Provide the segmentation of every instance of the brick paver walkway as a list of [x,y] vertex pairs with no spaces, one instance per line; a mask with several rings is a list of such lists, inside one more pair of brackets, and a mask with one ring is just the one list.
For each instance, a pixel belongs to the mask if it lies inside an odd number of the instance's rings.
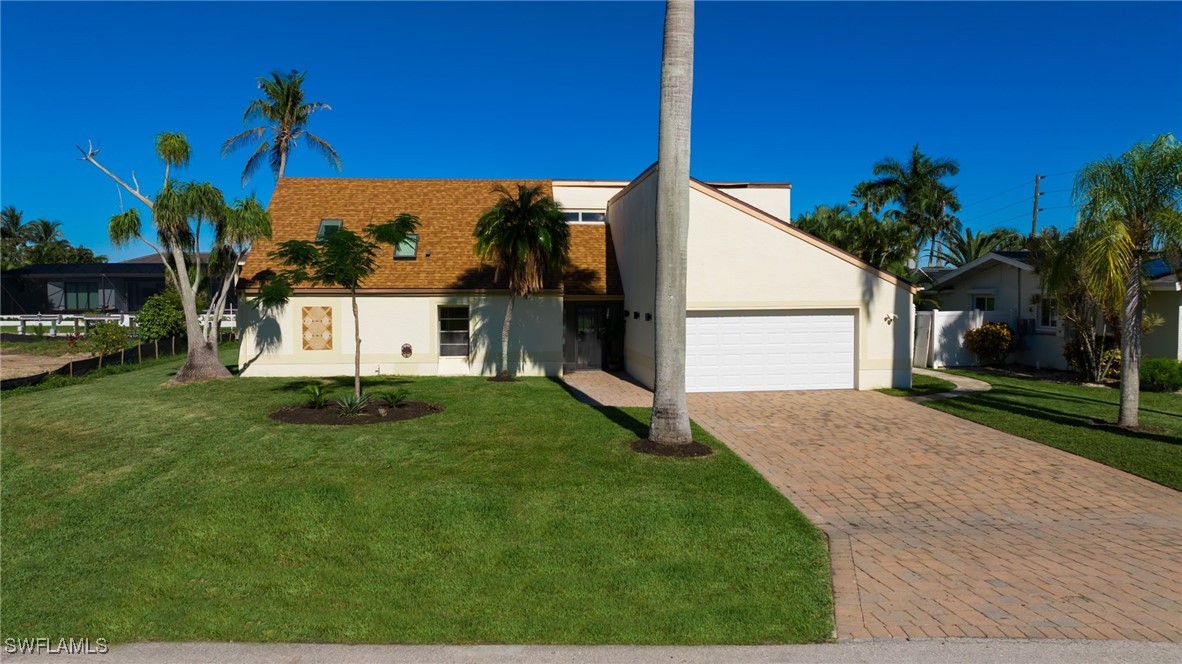
[[[826,391],[690,394],[690,416],[758,469],[829,535],[839,639],[886,637],[1011,637],[1182,641],[1182,494],[1085,459],[896,398],[872,392]],[[643,405],[644,389],[603,374],[573,374],[567,382],[605,405]]]

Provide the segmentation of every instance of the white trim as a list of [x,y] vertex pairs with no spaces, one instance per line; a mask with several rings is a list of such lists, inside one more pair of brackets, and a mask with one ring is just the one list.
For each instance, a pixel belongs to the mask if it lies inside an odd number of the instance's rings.
[[1026,263],[991,252],[979,258],[949,272],[939,276],[933,283],[933,287],[942,286],[951,281],[977,268],[986,263],[994,261],[1009,265],[1024,271],[1032,272],[1034,268]]

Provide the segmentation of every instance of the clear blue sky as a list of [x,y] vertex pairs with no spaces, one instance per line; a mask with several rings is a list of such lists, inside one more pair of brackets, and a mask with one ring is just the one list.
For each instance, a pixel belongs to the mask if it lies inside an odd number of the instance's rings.
[[[68,238],[119,258],[145,253],[143,246],[114,251],[105,238],[106,221],[120,209],[115,186],[80,160],[73,146],[94,139],[107,166],[124,176],[134,169],[147,190],[160,186],[160,168],[151,151],[155,133],[184,131],[195,149],[186,177],[212,181],[232,199],[254,190],[266,200],[275,184],[265,171],[243,190],[238,177],[247,154],[219,157],[220,142],[242,129],[241,112],[257,93],[254,78],[275,69],[306,69],[308,97],[332,103],[334,110],[314,117],[314,131],[329,140],[343,156],[345,177],[507,177],[629,179],[655,160],[662,3],[628,3],[82,4],[4,2],[0,7],[0,152],[0,204],[63,223]],[[960,161],[959,187],[967,226],[1029,228],[1029,184],[1035,172],[1058,174],[1162,132],[1182,133],[1182,3],[750,3],[698,2],[692,171],[705,180],[787,180],[793,182],[793,212],[849,199],[849,190],[883,155],[905,156],[912,145]],[[1069,173],[1046,179],[1043,221],[1070,226]],[[313,153],[300,150],[289,165],[290,175],[332,175],[331,169]]]

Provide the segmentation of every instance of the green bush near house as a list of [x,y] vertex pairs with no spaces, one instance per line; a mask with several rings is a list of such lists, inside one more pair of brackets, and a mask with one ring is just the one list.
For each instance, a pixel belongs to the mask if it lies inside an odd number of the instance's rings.
[[1176,392],[1182,389],[1182,361],[1165,358],[1154,358],[1143,360],[1140,367],[1140,390],[1150,392]]
[[184,334],[185,330],[185,319],[179,293],[171,288],[148,298],[136,316],[137,331],[141,339],[148,342]]
[[129,329],[114,322],[100,322],[88,331],[83,342],[86,349],[93,354],[101,356],[119,351],[127,347],[130,339]]
[[1007,357],[1017,349],[1016,337],[1012,328],[1007,323],[986,323],[979,327],[968,331],[964,338],[964,347],[978,356],[984,365],[996,365],[1004,363]]

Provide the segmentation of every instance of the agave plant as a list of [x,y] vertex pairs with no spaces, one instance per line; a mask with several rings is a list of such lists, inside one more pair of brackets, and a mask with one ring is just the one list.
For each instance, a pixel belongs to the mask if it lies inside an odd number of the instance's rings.
[[382,400],[390,407],[397,407],[406,401],[409,396],[409,392],[403,388],[398,389],[376,392],[375,391],[374,396]]
[[351,417],[363,415],[368,406],[370,406],[374,399],[372,395],[364,391],[359,394],[351,393],[336,399],[337,411],[338,416],[343,417]]

